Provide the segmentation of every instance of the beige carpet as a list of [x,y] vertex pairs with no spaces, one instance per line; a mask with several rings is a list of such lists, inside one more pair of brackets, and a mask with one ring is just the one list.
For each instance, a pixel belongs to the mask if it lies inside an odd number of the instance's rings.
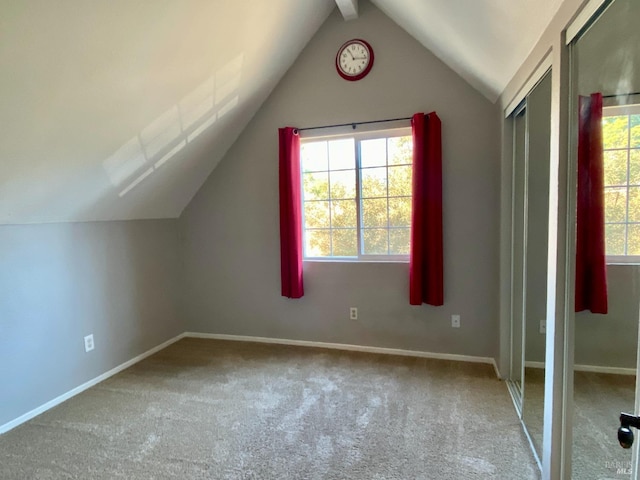
[[[635,376],[582,372],[574,372],[574,411],[573,460],[572,470],[574,479],[585,480],[630,479],[631,450],[625,450],[618,446],[617,435],[620,411],[633,412],[635,395]],[[525,380],[525,403],[524,412],[525,422],[536,445],[542,445],[542,435],[544,382],[544,370],[527,368]],[[634,430],[636,441],[640,441],[640,434]]]
[[540,458],[542,454],[542,450],[544,411],[544,378],[545,370],[543,369],[526,367],[525,370],[525,378],[524,383],[525,385],[523,407],[523,420],[526,425],[532,441]]
[[496,379],[492,367],[485,365],[279,346],[185,339],[25,424],[0,437],[0,476],[3,480],[50,479],[319,479],[405,480],[488,479],[534,479],[540,477],[504,384]]
[[[620,411],[633,412],[635,395],[635,376],[579,372],[574,372],[574,401],[573,476],[580,479],[591,480],[630,479],[631,450],[622,449],[617,440],[617,433]],[[635,431],[637,440],[639,434]]]

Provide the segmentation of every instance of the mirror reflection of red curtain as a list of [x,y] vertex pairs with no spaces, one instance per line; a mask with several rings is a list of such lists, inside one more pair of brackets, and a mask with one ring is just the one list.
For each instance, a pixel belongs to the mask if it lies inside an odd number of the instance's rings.
[[594,313],[606,314],[608,309],[605,247],[604,206],[604,168],[602,132],[602,93],[595,93],[588,97],[579,98],[578,166],[577,215],[576,259],[575,312],[589,310]]
[[443,233],[442,210],[442,166],[441,123],[437,113],[433,112],[426,115],[422,113],[415,114],[412,119],[413,153],[412,215],[411,228],[410,273],[410,305],[426,304],[437,306],[443,305]]
[[281,278],[282,296],[290,298],[300,298],[304,295],[303,278],[303,263],[301,199],[300,152],[300,140],[297,130],[292,127],[279,128],[279,184],[280,218],[281,270]]

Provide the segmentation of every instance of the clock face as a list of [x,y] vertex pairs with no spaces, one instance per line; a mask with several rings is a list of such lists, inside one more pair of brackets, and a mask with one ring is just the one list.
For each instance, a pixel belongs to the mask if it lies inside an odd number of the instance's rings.
[[369,72],[373,65],[374,57],[372,48],[366,41],[359,39],[354,39],[348,41],[340,47],[336,56],[336,68],[341,77],[347,80],[353,81],[363,79]]

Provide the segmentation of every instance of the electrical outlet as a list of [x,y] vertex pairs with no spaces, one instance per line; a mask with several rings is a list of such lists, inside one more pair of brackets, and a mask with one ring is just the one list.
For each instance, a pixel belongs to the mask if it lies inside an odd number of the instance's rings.
[[451,326],[454,328],[460,328],[460,315],[459,315],[455,314],[457,315],[452,315],[451,320]]
[[93,333],[89,335],[84,337],[85,352],[88,352],[94,349],[95,345],[94,344],[94,340]]
[[353,320],[357,320],[358,318],[358,311],[357,307],[350,307],[350,319]]
[[546,319],[542,319],[541,321],[540,319],[539,329],[539,333],[542,334],[546,334]]

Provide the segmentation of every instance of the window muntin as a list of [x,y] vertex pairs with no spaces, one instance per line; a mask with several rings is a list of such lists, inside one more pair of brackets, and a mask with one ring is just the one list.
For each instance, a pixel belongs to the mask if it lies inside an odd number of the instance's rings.
[[603,114],[604,184],[605,196],[605,233],[607,258],[609,263],[624,262],[640,263],[640,105],[629,105],[620,107],[604,107]]
[[303,139],[301,147],[304,247],[304,259],[359,260],[407,260],[409,252],[411,211],[412,142],[409,128],[390,131],[337,137]]

